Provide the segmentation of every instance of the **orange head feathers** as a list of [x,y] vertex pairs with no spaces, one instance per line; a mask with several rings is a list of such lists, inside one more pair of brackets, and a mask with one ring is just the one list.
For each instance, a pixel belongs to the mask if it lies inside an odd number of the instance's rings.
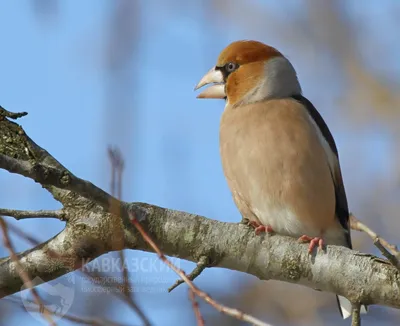
[[297,79],[296,73],[293,67],[290,63],[279,51],[272,47],[256,41],[237,41],[232,43],[223,50],[218,58],[216,66],[209,71],[200,81],[195,89],[197,89],[208,84],[213,84],[200,94],[199,93],[198,98],[225,98],[231,106],[256,102],[267,98],[282,97],[301,93],[301,89]]
[[274,48],[257,41],[236,41],[227,46],[220,54],[217,61],[217,66],[221,67],[229,62],[233,62],[240,65],[261,61],[265,61],[274,57],[282,56],[282,54]]

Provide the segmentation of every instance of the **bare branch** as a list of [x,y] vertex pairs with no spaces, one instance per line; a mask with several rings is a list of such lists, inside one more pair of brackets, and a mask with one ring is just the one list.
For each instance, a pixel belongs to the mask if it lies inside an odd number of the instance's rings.
[[[361,254],[341,246],[327,246],[325,253],[315,253],[309,256],[305,245],[298,244],[295,239],[278,235],[270,236],[255,236],[248,227],[234,223],[224,223],[193,214],[163,208],[143,203],[127,203],[119,200],[89,182],[76,177],[58,162],[48,153],[33,142],[24,132],[21,127],[10,121],[0,119],[0,167],[12,172],[22,174],[39,182],[52,193],[55,198],[64,204],[64,210],[69,219],[64,230],[51,239],[31,249],[17,255],[29,275],[38,276],[44,283],[81,267],[90,260],[110,251],[117,251],[124,248],[153,252],[153,249],[134,228],[128,216],[132,211],[141,225],[164,254],[195,262],[199,261],[202,256],[208,257],[210,265],[239,271],[254,275],[263,280],[272,279],[299,284],[344,296],[353,302],[369,305],[374,304],[400,308],[400,273],[394,266],[371,255]],[[10,257],[0,259],[0,297],[18,292],[23,284]]]
[[117,199],[88,181],[79,178],[73,175],[72,173],[65,169],[59,169],[40,163],[33,164],[28,161],[25,161],[13,158],[0,153],[0,168],[4,169],[12,173],[16,173],[32,179],[37,182],[43,185],[51,185],[61,189],[64,189],[73,191],[88,199],[92,199],[107,210],[116,203],[120,202]]
[[[62,317],[62,319],[67,320],[80,325],[101,326],[107,325],[108,326],[126,326],[125,324],[117,323],[104,318],[100,320],[94,319],[89,319],[83,318],[65,313],[65,314],[59,312],[55,310],[53,311],[49,309],[52,315],[59,317]],[[18,302],[13,300],[9,300],[12,301],[21,308],[28,311],[32,312],[41,313],[41,309],[34,304],[34,302],[30,302],[26,300],[24,305],[22,305]]]
[[[305,245],[299,244],[294,239],[277,235],[271,236],[255,236],[248,227],[234,223],[226,223],[208,219],[200,216],[141,203],[131,204],[122,206],[133,211],[143,226],[165,254],[197,262],[201,256],[207,256],[214,266],[240,271],[254,275],[261,279],[272,279],[295,283],[345,296],[352,302],[360,302],[367,305],[376,304],[400,308],[400,273],[389,262],[385,263],[371,255],[360,254],[347,248],[336,246],[327,246],[326,253],[318,253],[310,257]],[[96,212],[90,211],[85,212],[81,209],[67,208],[69,216],[90,216],[89,225],[84,218],[69,223],[65,229],[55,237],[31,250],[18,254],[29,274],[40,277],[44,281],[48,281],[81,267],[89,257],[93,259],[111,250],[120,250],[119,246],[113,249],[116,227],[124,227],[122,221],[114,215],[100,211]],[[0,262],[0,297],[20,291],[22,284],[9,258],[2,258]],[[127,227],[125,231],[125,246],[136,250],[153,251],[138,234]],[[63,259],[47,254],[50,249]],[[83,234],[80,225],[86,225]]]
[[169,260],[166,257],[161,250],[150,237],[146,232],[133,214],[131,212],[131,219],[132,223],[136,228],[145,240],[157,254],[159,258],[177,274],[189,287],[196,295],[212,306],[217,310],[225,314],[235,318],[239,320],[245,321],[254,325],[259,326],[269,326],[269,325],[258,319],[250,315],[244,313],[236,309],[225,306],[219,303],[213,299],[207,294],[198,288],[186,275],[183,270],[178,268]]
[[4,118],[2,117],[13,119],[17,119],[27,115],[29,113],[25,112],[15,113],[8,111],[1,106],[0,107],[0,119]]
[[41,299],[36,290],[33,283],[30,278],[29,274],[25,270],[18,258],[14,250],[10,239],[8,235],[7,225],[2,217],[0,215],[0,228],[2,229],[3,237],[3,241],[4,245],[9,252],[11,259],[14,263],[18,274],[22,281],[23,281],[25,286],[29,288],[31,292],[36,304],[42,309],[44,317],[50,325],[55,325],[50,313],[44,306]]
[[386,249],[381,243],[379,238],[375,238],[374,243],[374,244],[381,252],[383,256],[389,260],[392,264],[394,266],[400,271],[400,265],[399,260]]
[[[400,263],[398,257],[400,257],[400,253],[397,248],[397,246],[391,244],[384,239],[379,236],[366,225],[358,220],[352,213],[350,216],[350,224],[352,229],[362,232],[364,232],[369,235],[372,239],[374,244],[381,252],[384,257],[386,257],[400,272]],[[389,253],[388,249],[391,251]]]
[[[201,256],[196,266],[193,270],[188,276],[188,278],[192,281],[204,271],[204,269],[208,267],[208,257],[206,256]],[[168,292],[170,292],[176,288],[176,287],[185,282],[182,279],[178,279],[168,290]]]
[[[124,164],[122,154],[117,148],[108,147],[108,153],[111,164],[111,181],[110,187],[112,196],[115,196],[116,187],[118,191],[117,197],[121,201],[122,191],[122,176]],[[129,290],[133,288],[130,283],[129,278],[128,271],[125,265],[125,256],[123,250],[119,250],[119,254],[122,270],[122,282],[123,294],[125,297],[126,302],[131,308],[141,319],[145,326],[149,326],[150,322],[145,314],[139,307],[133,299],[132,294],[134,293]],[[119,213],[119,202],[116,208],[115,206],[115,214],[118,215]],[[119,177],[116,180],[116,174]]]
[[[110,291],[110,293],[123,302],[127,304],[130,308],[138,313],[139,317],[144,321],[145,325],[150,325],[150,323],[146,317],[142,315],[140,308],[128,297],[122,294],[118,291]],[[6,227],[16,234],[21,238],[26,240],[32,245],[37,246],[41,245],[39,241],[30,235],[13,225],[10,224]],[[95,284],[96,275],[94,275],[85,269],[83,268],[78,271],[87,276],[88,280]],[[111,283],[111,285],[107,284],[102,284],[102,286],[107,287],[112,287],[116,289],[121,288],[122,284],[118,283],[117,284]],[[60,259],[63,257],[58,257],[57,253],[49,249],[49,256]]]
[[353,304],[352,307],[352,326],[361,326],[361,320],[360,313],[361,305],[359,304]]
[[191,289],[189,289],[189,297],[192,303],[193,309],[195,313],[197,324],[197,326],[204,326],[205,324],[204,320],[201,314],[198,303],[196,300],[194,291]]
[[0,208],[0,215],[13,217],[17,220],[25,219],[30,218],[54,218],[58,219],[62,221],[66,221],[66,217],[64,211],[62,210],[40,210],[36,211],[24,210],[4,209]]

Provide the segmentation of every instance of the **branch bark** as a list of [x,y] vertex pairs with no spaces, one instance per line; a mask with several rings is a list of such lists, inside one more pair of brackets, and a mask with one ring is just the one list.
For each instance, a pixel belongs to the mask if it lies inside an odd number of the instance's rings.
[[[253,231],[244,225],[237,223],[224,223],[193,214],[159,207],[143,203],[133,203],[121,202],[89,182],[76,177],[43,149],[33,142],[17,124],[3,118],[0,122],[0,167],[11,172],[21,174],[40,183],[62,204],[66,223],[64,230],[48,241],[32,249],[19,254],[19,260],[33,280],[38,283],[48,281],[81,267],[90,260],[94,259],[110,251],[125,249],[152,251],[148,245],[130,223],[129,214],[133,213],[151,237],[165,254],[196,262],[208,256],[209,265],[231,269],[254,275],[262,280],[272,279],[299,284],[344,296],[354,303],[375,304],[400,308],[400,273],[394,266],[371,255],[362,254],[343,247],[328,246],[325,253],[319,252],[309,256],[306,245],[300,244],[294,239],[277,235],[270,236],[266,235],[255,236]],[[0,296],[3,297],[20,291],[23,284],[18,274],[15,264],[9,257],[0,259]],[[121,214],[116,214],[115,206],[119,208]]]

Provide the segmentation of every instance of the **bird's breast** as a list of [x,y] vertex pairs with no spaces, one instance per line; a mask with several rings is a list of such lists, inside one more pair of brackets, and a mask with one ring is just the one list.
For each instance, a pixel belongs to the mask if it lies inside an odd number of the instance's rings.
[[265,225],[269,225],[278,233],[294,236],[305,234],[318,236],[335,223],[335,199],[334,186],[327,158],[315,127],[305,109],[296,101],[288,100],[271,100],[239,107],[225,109],[220,123],[220,151],[224,172],[236,204],[243,215],[250,219],[257,219]]

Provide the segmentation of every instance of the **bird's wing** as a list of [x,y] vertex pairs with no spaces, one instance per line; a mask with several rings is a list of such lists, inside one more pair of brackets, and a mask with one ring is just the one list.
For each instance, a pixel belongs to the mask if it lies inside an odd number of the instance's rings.
[[296,95],[292,97],[304,106],[315,123],[321,132],[322,135],[329,146],[329,148],[333,154],[333,159],[330,159],[331,153],[327,153],[330,167],[335,189],[336,205],[335,209],[336,211],[336,216],[345,231],[347,241],[349,248],[352,248],[349,226],[349,212],[347,199],[343,182],[339,161],[339,157],[336,145],[333,137],[328,127],[322,117],[312,103],[308,99],[301,95]]

